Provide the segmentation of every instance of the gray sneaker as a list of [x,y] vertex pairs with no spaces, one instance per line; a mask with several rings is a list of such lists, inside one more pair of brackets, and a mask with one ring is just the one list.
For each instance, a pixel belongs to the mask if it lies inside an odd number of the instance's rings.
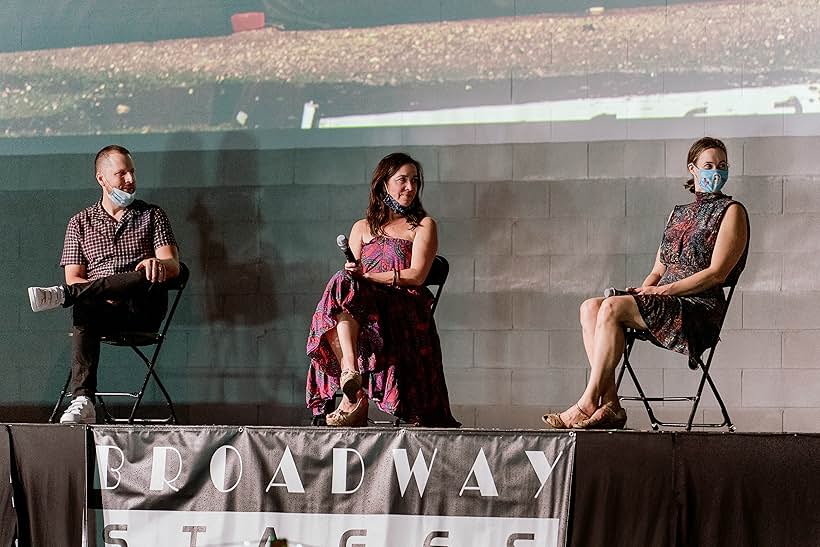
[[96,423],[96,414],[94,405],[87,396],[77,396],[72,401],[60,419],[60,424],[92,424]]
[[61,285],[50,287],[29,287],[28,291],[31,307],[34,312],[38,312],[57,308],[62,306],[65,301],[65,288]]

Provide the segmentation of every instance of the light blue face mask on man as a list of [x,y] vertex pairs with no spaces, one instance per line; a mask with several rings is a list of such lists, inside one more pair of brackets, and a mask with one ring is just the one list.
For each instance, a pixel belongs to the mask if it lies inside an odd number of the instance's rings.
[[699,169],[699,184],[702,190],[712,193],[720,192],[723,187],[729,179],[729,173],[728,169]]
[[112,188],[110,194],[109,192],[109,197],[114,204],[119,207],[124,208],[128,207],[134,200],[136,192],[130,193],[124,191],[118,188]]

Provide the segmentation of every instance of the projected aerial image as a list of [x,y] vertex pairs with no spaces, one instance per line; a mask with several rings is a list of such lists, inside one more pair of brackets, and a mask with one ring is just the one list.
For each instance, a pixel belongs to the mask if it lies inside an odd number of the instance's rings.
[[554,10],[503,17],[439,20],[333,28],[333,17],[321,24],[300,24],[299,16],[285,18],[275,9],[237,15],[225,35],[95,44],[0,53],[0,134],[5,138],[109,134],[134,134],[299,128],[318,131],[344,127],[386,127],[537,122],[588,122],[607,118],[627,120],[681,120],[694,117],[800,116],[820,112],[820,5],[815,1],[779,2],[742,0],[709,2],[640,2],[640,6],[588,6],[572,12]]

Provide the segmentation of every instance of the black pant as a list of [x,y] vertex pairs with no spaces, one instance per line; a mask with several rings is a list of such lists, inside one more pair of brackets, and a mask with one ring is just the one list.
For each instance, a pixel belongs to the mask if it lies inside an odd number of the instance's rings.
[[74,397],[84,395],[93,399],[97,388],[97,371],[100,354],[100,337],[126,331],[147,331],[154,332],[158,329],[167,310],[167,292],[161,285],[148,283],[142,270],[109,276],[88,282],[65,286],[66,294],[65,306],[73,306],[72,369],[71,389]]

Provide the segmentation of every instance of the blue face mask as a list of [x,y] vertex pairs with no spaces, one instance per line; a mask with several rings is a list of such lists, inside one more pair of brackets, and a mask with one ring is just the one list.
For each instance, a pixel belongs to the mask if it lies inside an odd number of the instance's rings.
[[729,177],[729,170],[713,169],[699,169],[699,186],[706,192],[715,193],[720,192],[723,187],[726,183]]
[[114,204],[119,207],[124,208],[128,207],[134,200],[136,192],[132,193],[128,193],[118,188],[112,188],[111,192],[109,193],[109,197]]

